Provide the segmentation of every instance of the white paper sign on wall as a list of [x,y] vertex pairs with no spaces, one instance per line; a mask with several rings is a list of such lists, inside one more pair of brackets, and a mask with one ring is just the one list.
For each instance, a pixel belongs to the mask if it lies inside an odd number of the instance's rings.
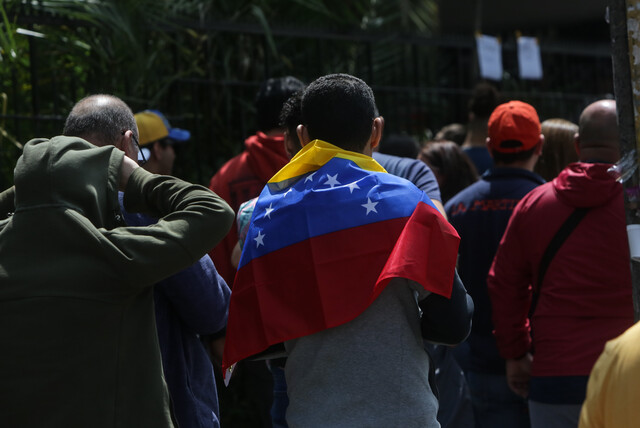
[[503,67],[502,58],[501,43],[499,39],[495,37],[479,34],[477,34],[476,37],[478,57],[481,77],[484,78],[498,81],[502,80],[503,74]]
[[519,71],[521,79],[541,80],[543,76],[539,43],[537,38],[521,36],[517,38],[518,54]]

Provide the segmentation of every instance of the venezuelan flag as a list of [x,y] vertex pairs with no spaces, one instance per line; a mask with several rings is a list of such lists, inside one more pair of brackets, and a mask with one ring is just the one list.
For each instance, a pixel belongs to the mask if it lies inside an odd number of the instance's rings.
[[388,174],[372,157],[344,150],[325,142],[316,140],[306,146],[281,170],[267,184],[258,199],[252,217],[232,292],[223,361],[223,370],[242,359],[263,351],[272,345],[346,323],[358,316],[375,300],[391,278],[401,277],[417,281],[428,291],[450,297],[459,241],[457,233],[441,215],[426,195],[407,180]]

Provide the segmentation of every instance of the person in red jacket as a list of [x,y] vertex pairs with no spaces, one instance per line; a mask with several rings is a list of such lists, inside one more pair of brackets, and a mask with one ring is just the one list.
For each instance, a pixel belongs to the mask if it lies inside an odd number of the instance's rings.
[[[245,140],[245,148],[243,152],[226,162],[210,180],[209,188],[225,200],[236,213],[241,203],[258,196],[269,179],[289,161],[284,146],[284,130],[279,123],[279,114],[286,100],[305,85],[301,81],[290,76],[279,78],[272,78],[263,82],[257,94],[255,102],[258,132]],[[220,274],[229,285],[233,284],[236,270],[231,261],[232,251],[238,241],[237,230],[235,223],[224,240],[209,252]]]
[[[575,145],[579,161],[568,166],[551,182],[535,188],[520,201],[513,212],[487,279],[493,311],[494,332],[501,356],[506,359],[507,380],[512,390],[523,397],[528,396],[532,427],[577,427],[582,402],[585,398],[588,376],[606,341],[619,335],[633,324],[632,291],[622,185],[607,170],[620,158],[615,100],[602,100],[588,106],[581,115]],[[556,251],[543,275],[540,266],[546,249],[563,224],[578,208],[587,212]],[[535,293],[537,304],[532,305],[532,287]]]
[[[236,213],[242,203],[258,196],[270,178],[284,166],[289,160],[284,144],[284,128],[280,124],[279,116],[283,106],[290,96],[304,88],[304,83],[293,77],[287,76],[280,78],[272,78],[263,82],[256,96],[255,106],[258,132],[246,139],[244,151],[226,162],[211,179],[209,188],[226,201]],[[221,409],[224,417],[224,411],[232,413],[237,400],[242,411],[242,421],[233,421],[239,424],[246,423],[256,427],[271,428],[270,410],[272,402],[273,386],[272,377],[263,361],[244,361],[238,371],[238,374],[228,388],[218,388]],[[209,254],[219,273],[232,288],[237,269],[231,259],[238,242],[237,224],[234,219],[233,227],[226,236]],[[213,354],[218,353],[223,339],[216,335],[212,343]],[[245,408],[251,409],[248,413]]]

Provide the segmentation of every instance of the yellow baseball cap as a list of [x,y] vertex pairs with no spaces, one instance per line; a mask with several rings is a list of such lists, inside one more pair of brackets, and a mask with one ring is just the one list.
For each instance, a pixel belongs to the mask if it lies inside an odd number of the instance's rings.
[[163,114],[156,110],[145,110],[134,115],[139,131],[139,145],[144,146],[156,141],[166,138],[179,142],[183,142],[190,139],[190,132],[186,130],[171,127],[168,121]]

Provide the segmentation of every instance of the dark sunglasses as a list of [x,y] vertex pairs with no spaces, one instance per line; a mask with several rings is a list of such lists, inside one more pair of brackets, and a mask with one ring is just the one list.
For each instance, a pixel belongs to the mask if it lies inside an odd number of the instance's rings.
[[141,148],[138,141],[137,136],[136,138],[135,134],[132,134],[133,139],[137,146],[139,151],[140,155],[142,158],[141,160],[138,160],[138,164],[141,166],[147,163],[147,160],[144,154],[144,152]]

